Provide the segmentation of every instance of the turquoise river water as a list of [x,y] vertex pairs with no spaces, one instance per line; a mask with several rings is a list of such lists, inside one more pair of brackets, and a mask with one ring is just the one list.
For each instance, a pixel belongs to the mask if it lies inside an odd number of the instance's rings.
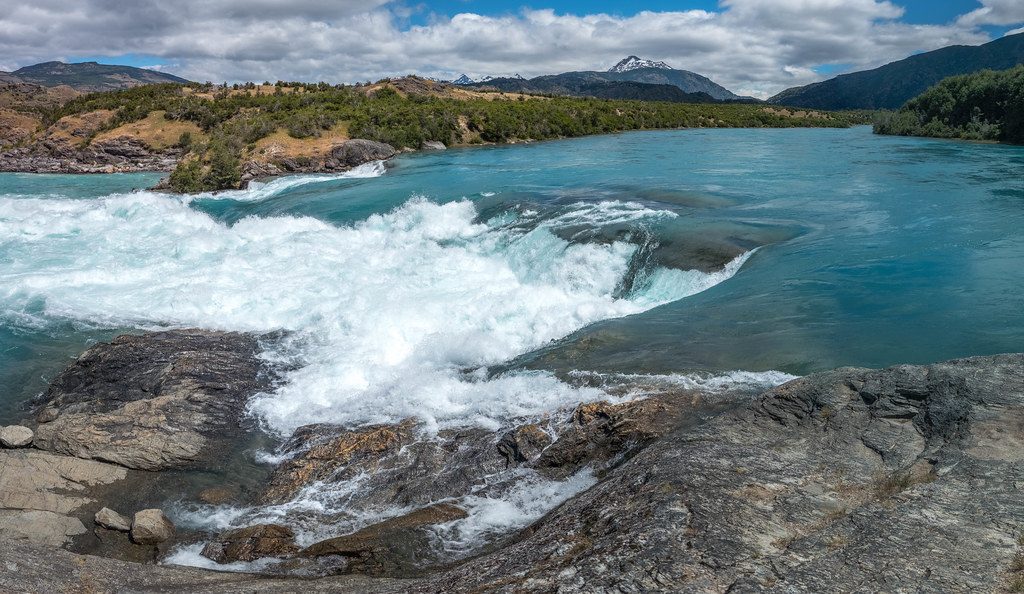
[[709,130],[642,132],[522,145],[403,155],[387,165],[370,164],[346,175],[286,177],[242,191],[190,198],[139,191],[157,181],[157,174],[90,176],[0,174],[0,421],[14,420],[62,367],[92,342],[126,330],[189,326],[251,331],[290,330],[290,338],[265,356],[300,363],[277,392],[254,399],[251,410],[282,435],[312,420],[356,424],[418,416],[437,426],[465,424],[496,425],[506,418],[537,413],[589,396],[578,372],[746,378],[734,371],[804,374],[843,365],[880,366],[1024,350],[1024,147],[874,136],[863,127],[846,130]]

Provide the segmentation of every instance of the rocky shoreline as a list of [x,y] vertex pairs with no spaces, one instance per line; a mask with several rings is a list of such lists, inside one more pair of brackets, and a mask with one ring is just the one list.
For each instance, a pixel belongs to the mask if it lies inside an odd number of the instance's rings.
[[[185,153],[181,148],[171,147],[161,150],[154,149],[139,139],[126,136],[83,144],[89,130],[76,130],[71,137],[81,142],[75,143],[68,139],[45,138],[34,144],[0,151],[0,172],[75,174],[98,174],[152,172],[172,172]],[[344,172],[368,162],[388,160],[399,152],[388,144],[360,139],[350,139],[338,143],[323,156],[300,156],[245,160],[241,166],[241,187],[245,189],[250,181],[291,174]],[[430,143],[428,150],[445,149],[441,143]],[[154,189],[169,189],[165,177]]]
[[[0,431],[0,550],[0,588],[6,591],[119,590],[129,582],[133,591],[290,591],[299,586],[308,591],[419,592],[494,591],[523,592],[681,591],[685,592],[990,591],[1024,586],[1021,538],[1024,500],[1017,487],[1024,481],[1024,354],[1002,355],[880,370],[842,369],[798,379],[758,395],[742,389],[715,393],[656,385],[611,386],[612,393],[643,393],[644,398],[587,403],[494,430],[473,428],[427,431],[416,421],[352,428],[316,424],[300,428],[287,442],[264,441],[261,446],[279,453],[268,475],[233,476],[253,452],[243,444],[260,432],[244,413],[250,396],[273,388],[279,372],[258,357],[261,342],[276,339],[228,332],[173,330],[119,338],[90,348],[53,381],[22,428]],[[537,483],[564,489],[532,521],[472,534],[480,501],[510,499]],[[227,504],[246,511],[220,532],[181,523],[173,529],[162,520],[170,493],[179,493],[187,505],[209,514]],[[192,546],[210,561],[260,571],[261,576],[154,564],[181,546]],[[354,484],[343,514],[288,507],[315,487],[324,492]]]

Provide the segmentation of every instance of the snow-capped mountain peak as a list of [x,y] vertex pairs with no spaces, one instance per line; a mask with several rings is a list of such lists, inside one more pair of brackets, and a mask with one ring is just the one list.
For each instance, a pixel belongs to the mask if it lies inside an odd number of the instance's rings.
[[625,72],[645,68],[654,68],[672,70],[672,68],[664,62],[642,59],[634,55],[632,55],[622,60],[609,70],[609,72]]
[[470,78],[467,74],[463,74],[456,79],[452,81],[452,84],[459,85],[467,85],[471,84],[488,82],[494,78],[493,76],[485,76],[478,78]]

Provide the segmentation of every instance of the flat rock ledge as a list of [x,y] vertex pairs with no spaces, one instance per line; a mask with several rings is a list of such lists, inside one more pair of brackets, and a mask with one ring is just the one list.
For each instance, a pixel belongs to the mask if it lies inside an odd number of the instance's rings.
[[71,539],[87,532],[86,526],[75,516],[79,509],[95,503],[89,492],[91,487],[115,483],[126,478],[127,470],[119,466],[32,450],[0,450],[0,536],[6,545],[14,540],[40,545],[59,546],[69,543]]
[[[372,492],[379,503],[408,505],[418,511],[298,550],[288,526],[260,525],[223,534],[207,552],[211,557],[249,559],[278,555],[288,561],[341,559],[340,569],[395,577],[405,569],[388,565],[405,555],[419,556],[429,544],[409,536],[424,526],[461,518],[457,497],[493,469],[522,467],[556,479],[603,460],[597,483],[526,528],[465,560],[435,566],[411,579],[346,575],[313,579],[263,577],[129,563],[48,550],[42,544],[16,539],[0,550],[0,590],[45,591],[116,588],[123,583],[140,592],[182,589],[198,592],[282,591],[439,592],[975,592],[1012,591],[1024,582],[1024,353],[876,370],[847,368],[801,378],[723,409],[684,395],[650,398],[625,405],[589,404],[576,408],[554,436],[542,427],[522,425],[499,435],[457,431],[436,442],[417,447],[413,425],[378,426],[343,432],[323,426],[309,426],[294,437],[295,455],[274,474],[264,496],[265,502],[283,501],[306,482],[370,471],[383,480]],[[148,398],[128,393],[119,401],[86,397],[87,389],[70,389],[73,398],[48,400],[58,414],[40,429],[75,414],[103,415]],[[117,368],[122,376],[138,370],[139,386],[165,375],[137,362]],[[85,364],[67,379],[70,386],[86,385],[107,374]],[[7,460],[53,455],[29,450],[6,450]],[[208,380],[213,371],[194,359],[183,366]],[[222,350],[211,349],[213,361],[236,361]],[[161,368],[177,368],[169,350]],[[433,505],[444,492],[454,504]],[[123,468],[101,463],[96,472]],[[128,430],[127,443],[140,437]]]
[[270,389],[275,377],[259,356],[258,338],[245,334],[191,329],[122,336],[90,348],[53,380],[42,398],[34,442],[36,448],[71,456],[114,463],[129,468],[149,471],[176,468],[200,468],[217,463],[217,445],[227,443],[240,434],[244,407],[250,396]]

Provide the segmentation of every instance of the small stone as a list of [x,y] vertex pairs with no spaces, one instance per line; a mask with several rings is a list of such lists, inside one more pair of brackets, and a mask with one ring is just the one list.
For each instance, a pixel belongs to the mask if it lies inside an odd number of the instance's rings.
[[54,407],[46,407],[38,414],[36,419],[38,423],[43,424],[53,422],[59,417],[60,411]]
[[0,444],[7,448],[18,448],[28,446],[32,442],[34,435],[33,431],[29,428],[17,425],[13,425],[0,428]]
[[104,507],[96,513],[94,519],[96,524],[108,529],[126,532],[131,531],[131,521],[127,518],[119,513],[108,508]]
[[234,491],[225,487],[212,487],[203,490],[198,493],[198,499],[204,503],[212,505],[220,505],[230,502],[234,497]]
[[151,545],[158,544],[173,538],[175,531],[174,525],[164,514],[161,509],[147,509],[136,512],[130,531],[130,535],[133,542],[143,545]]

